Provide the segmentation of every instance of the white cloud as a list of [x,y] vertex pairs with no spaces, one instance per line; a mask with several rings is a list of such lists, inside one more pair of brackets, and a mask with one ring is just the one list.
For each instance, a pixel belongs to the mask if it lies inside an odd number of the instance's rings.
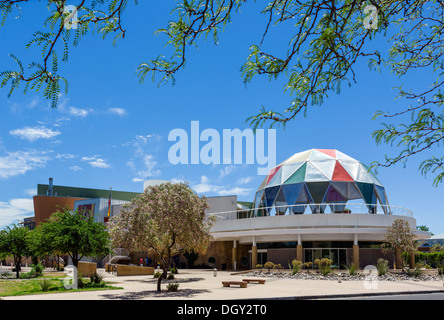
[[121,108],[109,108],[108,111],[110,113],[115,114],[119,116],[123,116],[127,115],[127,111],[125,109]]
[[227,166],[229,165],[225,166],[224,168],[220,170],[220,176],[218,177],[222,178],[226,176],[231,173],[234,169],[235,167],[232,165]]
[[218,194],[221,195],[232,195],[245,196],[249,195],[252,190],[251,188],[246,188],[234,187],[236,188],[227,189],[223,189],[218,191]]
[[55,158],[60,159],[72,159],[76,157],[72,154],[60,154],[58,153],[55,157]]
[[92,110],[88,110],[74,107],[70,107],[68,110],[68,113],[74,116],[79,117],[86,117],[91,111]]
[[207,176],[203,175],[201,177],[200,183],[192,186],[191,187],[195,192],[200,194],[203,193],[214,193],[222,196],[227,195],[231,195],[246,196],[250,194],[253,189],[249,188],[242,188],[238,187],[230,188],[229,187],[212,184],[210,179]]
[[97,168],[111,168],[111,165],[107,163],[106,162],[105,160],[100,158],[97,156],[94,156],[90,157],[82,157],[81,160],[84,161],[88,162],[92,167]]
[[0,156],[0,178],[8,178],[17,175],[23,174],[30,170],[45,167],[50,158],[46,154],[46,152],[39,151],[35,150],[29,151],[23,151],[7,152],[7,156]]
[[12,199],[7,202],[0,202],[0,229],[1,229],[26,217],[33,215],[33,211],[34,209],[33,204],[33,200],[28,198],[15,198],[17,199]]
[[69,167],[69,169],[76,172],[77,171],[83,170],[82,169],[82,168],[78,166],[74,165],[76,166],[73,166]]
[[146,152],[145,148],[149,143],[150,151],[153,151],[151,142],[158,142],[161,137],[156,134],[149,134],[145,135],[136,135],[134,139],[121,145],[127,147],[134,147],[133,157],[125,163],[134,173],[135,177],[133,178],[133,182],[145,181],[148,177],[158,176],[161,174],[161,170],[158,169],[158,163],[155,159],[155,156]]
[[37,195],[37,191],[36,188],[29,188],[31,189],[26,189],[24,193],[29,196],[33,196]]
[[17,136],[22,139],[25,139],[31,142],[34,142],[35,140],[42,139],[49,139],[61,134],[59,131],[54,131],[51,129],[43,126],[39,126],[37,127],[26,127],[19,129],[11,130],[9,133],[12,135]]
[[253,180],[253,177],[249,176],[248,177],[244,177],[237,180],[237,184],[247,184]]

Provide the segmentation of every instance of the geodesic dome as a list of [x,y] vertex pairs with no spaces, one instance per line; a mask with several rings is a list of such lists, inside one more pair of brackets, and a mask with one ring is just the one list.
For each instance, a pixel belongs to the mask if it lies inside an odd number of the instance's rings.
[[387,209],[388,203],[385,188],[367,166],[337,150],[329,149],[312,149],[295,154],[271,170],[261,184],[256,193],[254,203],[255,213],[259,214],[257,209],[266,208],[269,214],[272,207],[276,208],[276,212],[283,214],[289,208],[295,213],[303,214],[308,204],[313,213],[323,213],[328,204],[333,212],[343,212],[345,205],[349,200],[362,199],[368,208],[369,213],[376,213],[376,207],[378,200],[385,213],[389,213]]

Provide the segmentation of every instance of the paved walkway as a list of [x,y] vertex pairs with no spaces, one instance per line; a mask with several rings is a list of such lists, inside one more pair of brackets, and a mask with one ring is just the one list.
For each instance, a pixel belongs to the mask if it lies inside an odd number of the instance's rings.
[[[119,300],[153,300],[157,299],[164,300],[170,299],[179,300],[220,300],[243,299],[286,299],[319,298],[326,296],[334,297],[372,295],[386,293],[392,294],[399,293],[444,292],[443,282],[389,281],[377,281],[377,289],[366,289],[363,281],[344,281],[340,282],[324,280],[303,280],[267,278],[265,274],[266,284],[248,284],[247,288],[231,287],[222,287],[222,281],[229,280],[241,280],[248,276],[242,275],[232,275],[226,271],[218,271],[215,278],[212,270],[179,270],[179,274],[175,275],[175,280],[162,280],[162,292],[156,292],[157,279],[150,276],[117,276],[106,273],[105,281],[112,281],[115,285],[124,289],[100,291],[57,293],[9,297],[3,297],[4,300],[106,300],[114,299]],[[166,284],[172,282],[179,283],[179,290],[175,292],[166,292]]]

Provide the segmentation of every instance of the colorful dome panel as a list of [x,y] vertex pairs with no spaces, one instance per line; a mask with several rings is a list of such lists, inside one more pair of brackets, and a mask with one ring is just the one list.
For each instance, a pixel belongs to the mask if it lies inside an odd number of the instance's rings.
[[323,213],[328,203],[331,203],[330,208],[335,212],[344,208],[346,202],[350,200],[362,199],[368,207],[370,213],[374,213],[377,202],[383,206],[384,212],[388,213],[387,207],[388,202],[384,187],[367,166],[340,151],[331,149],[313,149],[297,153],[281,163],[270,171],[261,184],[256,194],[254,204],[255,208],[268,207],[268,213],[273,206],[280,207],[276,209],[281,215],[285,211],[281,206],[295,206],[290,208],[294,213],[302,213],[308,204],[314,213]]

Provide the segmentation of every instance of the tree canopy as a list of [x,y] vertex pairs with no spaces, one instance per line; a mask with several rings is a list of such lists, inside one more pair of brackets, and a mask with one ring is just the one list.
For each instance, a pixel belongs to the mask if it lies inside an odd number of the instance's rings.
[[96,222],[92,216],[83,216],[76,211],[72,212],[68,207],[55,213],[49,218],[49,222],[44,223],[43,230],[48,232],[44,235],[44,239],[50,239],[46,250],[50,250],[52,254],[68,254],[77,269],[78,263],[82,257],[96,257],[108,254],[110,240],[104,224],[100,222]]
[[23,260],[30,255],[30,251],[28,243],[28,236],[31,231],[27,228],[22,226],[16,225],[8,226],[4,229],[0,231],[0,256],[6,257],[11,256],[13,257],[16,274],[16,277],[19,278],[20,265]]
[[210,231],[212,220],[204,215],[208,205],[205,197],[200,197],[196,194],[184,183],[175,184],[171,183],[165,183],[155,186],[150,186],[141,194],[125,205],[120,214],[112,218],[108,225],[113,247],[120,247],[130,250],[153,249],[163,270],[163,276],[158,279],[157,291],[161,290],[161,281],[169,269],[172,257],[182,251],[192,251],[201,252],[205,251],[211,238]]
[[[419,168],[422,174],[432,174],[437,187],[444,180],[444,157],[437,147],[444,141],[443,87],[444,51],[444,3],[440,0],[303,0],[269,0],[258,13],[268,18],[262,29],[258,28],[258,40],[250,45],[250,53],[240,70],[245,84],[260,76],[274,80],[278,78],[285,78],[283,90],[293,98],[289,106],[279,108],[263,106],[246,121],[255,128],[266,124],[284,126],[301,114],[306,115],[310,107],[323,104],[333,92],[339,93],[343,85],[352,86],[360,81],[356,66],[365,61],[371,70],[386,69],[398,77],[397,97],[405,105],[393,113],[375,110],[374,119],[384,119],[383,126],[372,133],[377,144],[396,145],[395,155],[386,155],[385,162],[374,162],[372,167],[389,166],[407,161],[413,155],[432,149],[435,155],[424,159]],[[9,86],[9,96],[22,85],[25,92],[44,88],[43,94],[56,108],[62,87],[68,92],[68,77],[59,74],[59,61],[68,62],[69,47],[77,46],[86,34],[96,32],[104,38],[114,35],[113,42],[124,37],[127,31],[124,26],[123,14],[130,3],[138,4],[129,0],[81,0],[75,9],[77,30],[71,27],[73,9],[66,10],[68,1],[40,1],[48,7],[50,13],[43,21],[43,30],[35,32],[26,47],[39,46],[42,50],[42,60],[29,62],[26,69],[20,58],[11,53],[16,68],[0,71],[0,87]],[[164,36],[166,46],[172,47],[173,53],[169,58],[161,54],[138,64],[138,77],[142,83],[147,75],[160,76],[160,83],[174,82],[176,73],[183,69],[186,63],[189,49],[198,45],[209,36],[218,44],[219,34],[229,25],[233,16],[239,14],[241,9],[256,1],[238,0],[180,0],[171,14],[171,20],[155,33]],[[4,25],[14,10],[24,10],[27,0],[0,0],[0,25]],[[267,41],[273,34],[273,26],[288,26],[288,41],[280,47],[270,46]],[[423,77],[424,87],[404,88],[403,80],[412,75]],[[371,45],[376,38],[387,41],[387,50],[377,50]]]

